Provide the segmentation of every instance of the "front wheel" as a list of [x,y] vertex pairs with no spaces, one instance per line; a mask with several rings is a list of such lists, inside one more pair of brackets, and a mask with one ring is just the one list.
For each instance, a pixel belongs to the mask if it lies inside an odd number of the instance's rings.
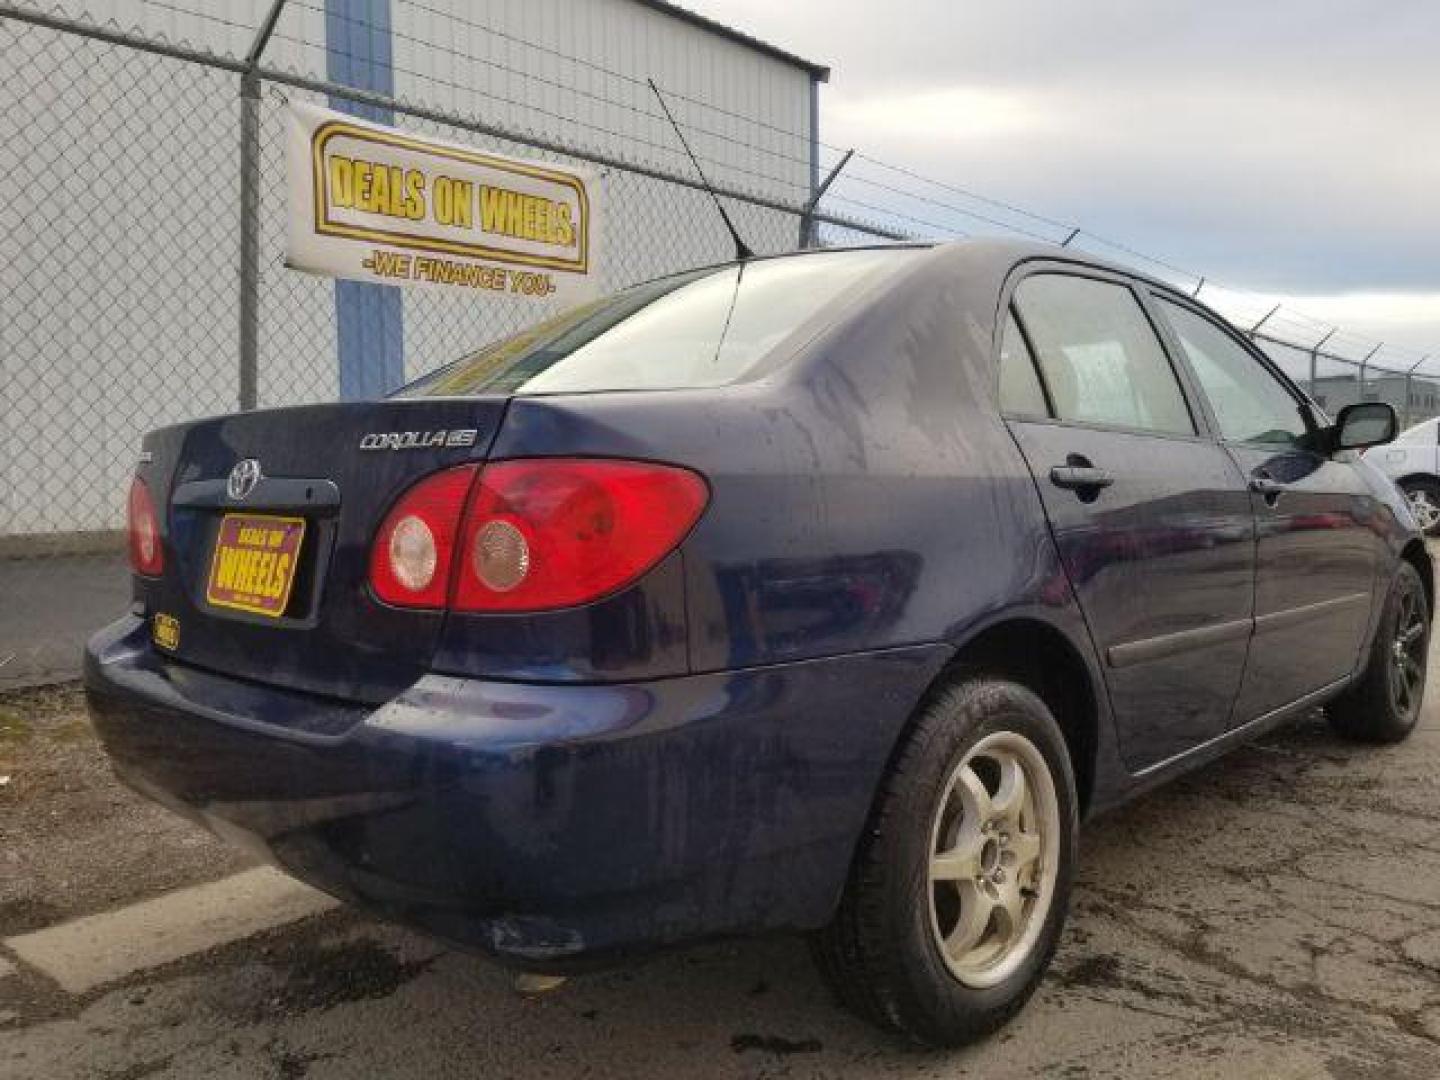
[[1424,477],[1405,480],[1401,486],[1412,516],[1420,530],[1427,536],[1440,536],[1440,481]]
[[1376,743],[1395,743],[1407,737],[1417,723],[1425,689],[1431,613],[1423,584],[1415,568],[1402,560],[1387,597],[1365,671],[1345,693],[1325,707],[1328,720],[1335,732],[1353,740]]
[[1078,811],[1073,771],[1063,736],[1045,703],[1024,687],[999,679],[971,678],[938,692],[923,708],[884,781],[836,918],[814,941],[815,958],[843,1003],[862,1016],[925,1045],[951,1046],[969,1043],[998,1029],[1026,1003],[1049,964],[1064,923],[1075,862]]

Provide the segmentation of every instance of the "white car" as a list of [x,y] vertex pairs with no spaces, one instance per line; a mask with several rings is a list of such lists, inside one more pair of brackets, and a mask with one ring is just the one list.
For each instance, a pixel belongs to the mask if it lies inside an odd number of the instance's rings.
[[1373,448],[1365,453],[1365,458],[1397,483],[1405,494],[1416,523],[1429,536],[1440,535],[1440,416],[1413,426],[1402,433],[1391,443]]

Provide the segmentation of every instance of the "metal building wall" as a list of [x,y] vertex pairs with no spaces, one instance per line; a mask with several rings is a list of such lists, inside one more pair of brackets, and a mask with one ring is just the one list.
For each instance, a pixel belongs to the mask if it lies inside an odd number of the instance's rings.
[[[13,401],[42,402],[41,408],[9,411],[0,427],[0,535],[116,529],[120,523],[139,430],[235,408],[237,397],[238,98],[232,73],[103,47],[60,48],[43,32],[9,37],[4,62],[28,82],[0,123],[0,175],[11,177],[15,211],[0,242],[6,273],[0,329],[0,373]],[[368,22],[375,2],[388,5],[395,96],[659,167],[688,172],[688,165],[644,80],[653,77],[671,96],[671,105],[714,181],[792,202],[803,201],[811,185],[812,76],[809,71],[634,0],[291,0],[264,58],[267,65],[322,79],[335,70],[334,11]],[[336,307],[334,282],[283,270],[282,96],[270,86],[265,99],[260,404],[272,406],[339,396],[343,305]],[[717,257],[719,224],[692,192],[616,184],[602,238],[614,285]],[[45,0],[44,11],[242,58],[271,0]],[[411,289],[400,303],[409,378],[540,312],[515,311],[442,290]],[[410,334],[410,328],[443,326],[447,334]],[[113,190],[96,183],[98,175],[115,178]]]
[[810,72],[634,0],[429,0],[424,4],[394,4],[396,85],[399,95],[533,130],[540,134],[598,144],[608,141],[659,163],[684,164],[673,136],[643,80],[651,77],[672,96],[672,108],[688,130],[697,153],[716,165],[713,180],[790,199],[803,198],[809,189]]
[[[811,72],[632,0],[498,0],[477,4],[461,0],[433,0],[412,4],[397,0],[391,9],[396,96],[417,101],[568,143],[612,150],[627,158],[689,175],[692,167],[645,80],[655,80],[712,181],[799,204],[810,192],[812,167]],[[722,223],[690,193],[604,183],[602,177],[602,264],[609,288],[715,259]],[[460,311],[471,301],[454,293],[411,289],[405,295],[405,325],[441,322],[450,327],[472,325],[472,339],[485,340],[485,311]],[[412,335],[407,339],[406,374],[412,377],[458,354],[475,341],[449,343]],[[503,322],[523,316],[504,311],[504,298],[491,301],[491,313]],[[676,229],[674,218],[684,214],[692,229]],[[744,232],[746,210],[731,208]]]

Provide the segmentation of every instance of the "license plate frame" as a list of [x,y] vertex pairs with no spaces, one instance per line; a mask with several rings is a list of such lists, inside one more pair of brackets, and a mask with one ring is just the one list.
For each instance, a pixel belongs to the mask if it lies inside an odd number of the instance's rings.
[[[222,518],[216,533],[206,582],[205,599],[210,606],[239,611],[269,619],[280,619],[288,606],[299,568],[300,555],[307,530],[305,518],[261,513],[227,513]],[[222,567],[228,581],[220,582]],[[224,559],[227,552],[234,554],[230,560]]]

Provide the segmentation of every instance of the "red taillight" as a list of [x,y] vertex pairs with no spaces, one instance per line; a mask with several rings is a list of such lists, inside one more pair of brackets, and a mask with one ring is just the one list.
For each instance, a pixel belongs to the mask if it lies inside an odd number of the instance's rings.
[[375,594],[383,601],[397,606],[444,608],[448,595],[457,537],[467,497],[479,466],[457,467],[434,474],[409,489],[389,513],[376,536],[370,559],[370,582]]
[[[594,459],[525,459],[454,469],[434,475],[412,488],[393,509],[377,535],[371,558],[371,585],[382,600],[402,606],[441,607],[447,602],[459,611],[533,611],[573,606],[599,599],[638,579],[678,545],[703,512],[710,494],[703,478],[686,469],[650,463]],[[431,564],[425,530],[433,537],[433,571],[426,573]],[[470,491],[476,469],[481,475]]]
[[534,459],[498,462],[484,467],[466,518],[453,607],[467,611],[511,611],[552,609],[590,602],[638,579],[678,545],[705,509],[709,493],[703,478],[686,469],[650,463],[591,459]]
[[158,518],[152,498],[144,481],[137,476],[132,481],[127,502],[127,525],[129,554],[132,568],[137,574],[153,577],[158,576],[163,572],[164,559]]

